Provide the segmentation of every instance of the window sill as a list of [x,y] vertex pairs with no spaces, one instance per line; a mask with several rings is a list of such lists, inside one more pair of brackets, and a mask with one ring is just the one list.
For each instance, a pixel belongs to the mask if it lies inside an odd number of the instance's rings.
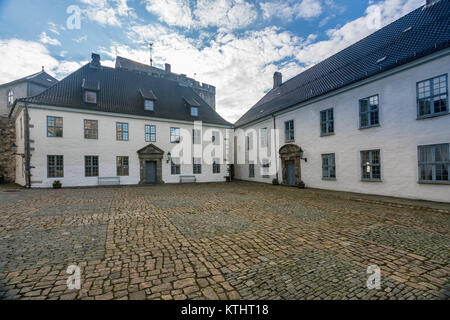
[[334,178],[330,178],[322,177],[322,180],[329,181],[335,181],[338,179]]
[[450,181],[423,181],[419,180],[418,183],[421,184],[425,184],[442,185],[450,185]]
[[359,127],[359,130],[369,129],[372,128],[379,127],[382,125],[378,124],[374,124],[376,125],[365,126],[363,127]]
[[322,137],[331,136],[335,135],[334,131],[333,133],[321,133],[320,137],[321,136]]
[[364,182],[384,182],[380,179],[362,179],[359,181]]
[[448,115],[450,113],[447,111],[445,112],[444,112],[432,114],[421,116],[419,116],[415,119],[418,120],[422,120],[432,118]]

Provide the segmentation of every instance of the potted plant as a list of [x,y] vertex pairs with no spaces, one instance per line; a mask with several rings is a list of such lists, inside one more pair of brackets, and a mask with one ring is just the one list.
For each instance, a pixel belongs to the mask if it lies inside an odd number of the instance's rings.
[[273,179],[272,182],[273,185],[279,185],[279,181],[277,179]]
[[297,183],[297,187],[302,189],[305,188],[305,185],[303,181],[301,181]]
[[62,188],[61,187],[62,185],[60,181],[58,180],[57,180],[53,182],[53,188],[56,189]]

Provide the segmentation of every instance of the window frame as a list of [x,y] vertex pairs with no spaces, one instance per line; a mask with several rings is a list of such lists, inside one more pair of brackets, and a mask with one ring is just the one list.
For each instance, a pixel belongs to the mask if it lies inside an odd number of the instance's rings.
[[[359,99],[358,111],[359,117],[359,128],[362,129],[380,126],[380,101],[379,94],[374,94],[376,95],[372,95],[365,98]],[[376,96],[377,102],[376,106],[377,105],[376,109],[372,110],[372,105],[370,101],[371,98],[375,98]],[[361,104],[363,101],[367,101],[367,111],[361,111]],[[376,112],[376,114],[377,122],[372,123],[372,113],[373,113]],[[367,125],[363,125],[363,121],[362,120],[363,115],[367,115]]]
[[[64,156],[62,155],[47,155],[47,178],[63,178],[64,176]],[[51,172],[50,167],[50,161],[49,161],[51,157],[54,158],[53,173],[55,175],[51,175],[50,172]],[[56,174],[58,173],[58,168],[59,166],[62,174],[60,175]],[[58,157],[62,157],[60,158],[61,160],[60,165],[58,165]]]
[[[116,122],[116,141],[129,141],[129,124],[124,122]],[[126,134],[126,139],[124,139],[124,135]],[[121,133],[120,139],[119,136],[119,132]],[[124,130],[124,126],[126,126],[126,130]],[[121,127],[121,130],[119,131],[119,127]]]
[[[120,177],[121,176],[129,176],[129,157],[127,156],[116,156],[116,175]],[[124,159],[125,161],[126,159],[126,165],[125,163]],[[120,163],[120,167],[119,165]]]
[[211,140],[213,145],[220,146],[220,131],[214,130],[213,129],[212,134]]
[[14,91],[11,89],[10,88],[7,92],[7,104],[8,106],[12,106],[14,102]]
[[[84,90],[83,99],[84,97],[84,103],[86,104],[90,104],[94,105],[98,104],[98,92],[93,90]],[[91,94],[89,93],[95,94],[95,101],[96,102],[88,101],[88,94]]]
[[[322,136],[326,136],[333,135],[334,133],[334,108],[329,108],[320,111],[320,135]],[[323,125],[325,125],[325,133],[323,130]],[[323,120],[322,115],[325,115],[325,120]]]
[[247,151],[249,151],[253,150],[253,132],[250,132],[246,135]]
[[268,146],[268,128],[266,127],[262,127],[264,128],[260,128],[260,142],[261,148],[267,148]]
[[[172,158],[171,161],[171,175],[180,175],[181,173],[181,167],[180,163],[174,163],[179,161],[179,159],[177,158]],[[175,159],[177,159],[178,160],[174,162]]]
[[[144,110],[147,111],[154,111],[155,105],[155,101],[151,99],[144,99]],[[149,108],[147,107],[147,103],[150,103],[151,101],[151,108]]]
[[264,159],[262,160],[261,169],[261,174],[262,178],[270,178],[270,174],[269,170],[271,165],[270,161],[268,159]]
[[[418,179],[419,183],[423,183],[446,184],[450,184],[450,143],[439,143],[441,144],[419,145],[418,148]],[[447,161],[436,161],[436,146],[447,146],[448,152]],[[436,171],[436,166],[441,165],[446,166],[444,165],[447,164],[447,180],[437,180]],[[426,161],[421,161],[421,148],[426,148],[424,147],[428,147],[432,148],[431,155],[432,158],[430,162]],[[427,180],[422,178],[422,166],[432,166],[432,180]]]
[[145,142],[156,142],[156,125],[153,125],[145,124],[144,129],[145,138]]
[[[433,77],[416,82],[416,99],[417,119],[424,119],[449,114],[448,95],[448,73]],[[445,94],[438,93],[440,94],[434,94],[434,80],[441,77],[445,77],[445,82],[446,94],[445,92],[446,109],[445,111],[435,112],[434,109],[434,98]],[[419,98],[419,84],[423,83],[429,81],[430,87],[430,96],[427,97]],[[430,104],[430,113],[428,114],[420,115],[420,102],[424,100],[429,100]]]
[[[98,140],[98,120],[84,119],[83,123],[84,125],[84,138],[87,139],[94,140]],[[95,136],[91,137],[85,133],[87,133],[88,132],[92,134],[95,132]],[[90,128],[86,128],[86,123],[90,123],[89,122],[91,123],[91,127]],[[95,129],[93,128],[92,127],[92,123],[95,123],[96,125]]]
[[[84,157],[85,163],[84,161],[85,177],[98,177],[99,175],[99,156],[97,155],[85,155]],[[88,163],[88,158],[90,161],[89,166]],[[94,159],[96,159],[96,163],[95,165]]]
[[214,174],[220,174],[221,170],[220,158],[219,160],[219,158],[215,158],[213,159],[212,172]]
[[[360,151],[361,175],[361,181],[373,181],[380,182],[382,181],[381,162],[381,149],[373,149],[369,150],[364,150]],[[369,154],[369,164],[367,164],[363,163],[363,153],[365,153],[368,152]],[[375,178],[373,176],[373,167],[378,167],[379,169],[379,177]],[[366,167],[370,167],[370,177],[368,178],[364,177],[364,171]],[[378,163],[373,163],[373,155],[374,151],[378,153]]]
[[[293,119],[289,120],[284,122],[284,126],[285,142],[294,142],[295,140],[295,123]],[[290,128],[286,127],[288,123],[292,123],[292,127]],[[292,137],[290,137],[290,135],[292,132]]]
[[255,164],[251,162],[249,164],[248,171],[249,169],[248,177],[250,178],[254,178],[255,176]]
[[[321,155],[322,163],[322,179],[325,180],[336,180],[336,164],[335,153],[326,153],[328,154],[323,154]],[[324,173],[324,170],[326,169],[327,174],[325,177]],[[332,173],[332,168],[334,171],[334,176],[332,176],[331,171]],[[329,162],[325,165],[325,159]],[[332,164],[329,163],[332,158]]]
[[[193,145],[201,145],[202,143],[202,130],[200,129],[192,129],[192,141]],[[196,136],[196,131],[199,134],[197,135]]]
[[[64,128],[63,121],[63,117],[51,116],[47,116],[47,137],[54,138],[63,138],[63,126]],[[49,119],[52,118],[53,118],[54,124],[53,126],[49,126]],[[49,135],[49,128],[53,128],[54,130],[54,135]],[[61,129],[61,134],[60,136],[56,135],[57,129]],[[56,121],[57,123],[57,119],[61,119],[61,125],[59,126],[57,126]]]
[[[170,143],[179,143],[181,142],[180,129],[179,127],[170,127]],[[178,132],[177,134],[175,133]]]
[[[198,117],[199,113],[199,108],[194,106],[191,106],[190,109],[190,115],[193,117]],[[195,111],[195,112],[192,111],[196,110]]]
[[[193,174],[202,174],[202,159],[200,158],[193,158]],[[200,160],[199,162],[197,161]]]

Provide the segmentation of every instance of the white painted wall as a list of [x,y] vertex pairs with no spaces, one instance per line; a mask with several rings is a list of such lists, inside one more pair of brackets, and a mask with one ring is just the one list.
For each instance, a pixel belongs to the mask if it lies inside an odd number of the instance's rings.
[[[107,114],[89,114],[78,112],[71,112],[66,109],[52,110],[43,109],[43,106],[29,106],[30,122],[34,127],[30,129],[30,138],[35,141],[30,145],[33,149],[31,159],[32,187],[51,187],[54,180],[60,180],[63,186],[90,186],[98,184],[98,177],[85,177],[84,168],[84,155],[99,155],[99,177],[116,177],[116,156],[129,156],[129,176],[120,176],[121,184],[138,184],[140,180],[140,166],[137,151],[151,143],[165,151],[162,172],[162,180],[167,183],[178,183],[180,179],[179,175],[171,175],[170,164],[166,162],[167,152],[174,154],[173,148],[179,145],[170,143],[170,127],[177,127],[192,132],[193,125],[189,124],[124,117],[119,115]],[[198,182],[218,182],[225,181],[226,169],[224,162],[225,154],[221,156],[222,164],[220,174],[212,174],[212,164],[202,164],[202,174],[195,175]],[[47,178],[47,155],[64,155],[64,178]],[[47,116],[63,117],[63,138],[47,137],[47,129],[46,122]],[[98,140],[84,139],[84,119],[98,120]],[[203,125],[203,131],[204,141],[202,145],[206,148],[211,142],[211,129],[222,132],[221,148],[224,148],[225,128],[209,127]],[[129,141],[116,141],[116,122],[126,122],[129,126]],[[145,124],[156,126],[156,142],[145,142]],[[192,163],[181,166],[181,175],[193,175]]]
[[[280,130],[280,137],[278,141],[278,149],[284,145],[284,121],[295,119],[295,143],[303,149],[308,162],[301,161],[302,179],[308,187],[421,199],[450,202],[450,185],[418,184],[417,146],[450,142],[450,114],[433,118],[417,120],[416,97],[416,82],[444,74],[450,74],[450,54],[442,57],[361,86],[281,115],[276,116],[276,125]],[[361,182],[360,150],[381,149],[382,182]],[[359,129],[359,99],[366,97],[379,94],[380,126],[366,129]],[[322,180],[321,154],[336,153],[337,181]],[[335,135],[320,137],[320,111],[334,107],[334,115]],[[255,178],[248,178],[248,164],[236,166],[236,178],[272,183],[272,179],[263,179],[258,169],[255,169]],[[268,127],[273,127],[271,119],[261,123],[251,125],[242,129]],[[243,151],[244,147],[241,142],[238,146],[238,153]],[[277,171],[281,172],[279,160]]]
[[[24,125],[24,110],[22,109],[18,114],[15,120],[16,138],[16,143],[17,147],[16,154],[24,154],[25,152],[24,143],[25,139],[24,132],[25,134]],[[16,169],[15,173],[16,177],[15,182],[20,185],[25,186],[26,182],[25,175],[25,164],[24,157],[17,155],[15,157],[16,165]]]

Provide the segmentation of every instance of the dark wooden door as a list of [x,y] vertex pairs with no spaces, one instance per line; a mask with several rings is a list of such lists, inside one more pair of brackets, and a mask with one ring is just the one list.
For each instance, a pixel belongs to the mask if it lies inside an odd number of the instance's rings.
[[156,162],[154,161],[147,161],[146,164],[146,183],[156,183],[157,179],[156,178]]

